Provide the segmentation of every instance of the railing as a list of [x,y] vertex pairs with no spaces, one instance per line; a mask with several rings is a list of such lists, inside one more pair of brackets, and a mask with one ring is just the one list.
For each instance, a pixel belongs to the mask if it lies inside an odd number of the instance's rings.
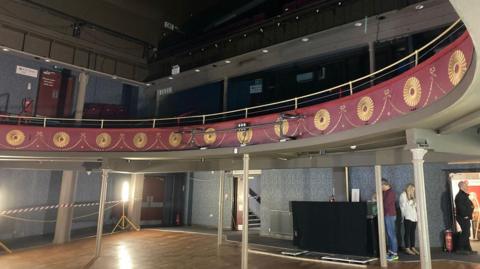
[[[215,122],[222,121],[247,118],[260,115],[295,110],[301,107],[309,106],[321,102],[337,98],[337,95],[344,96],[353,94],[374,84],[374,82],[380,80],[393,73],[419,64],[420,60],[424,59],[431,51],[439,46],[445,40],[462,29],[463,29],[460,18],[434,39],[412,53],[397,61],[381,69],[369,74],[351,81],[323,90],[309,94],[289,99],[261,105],[223,112],[209,114],[178,117],[151,119],[84,119],[62,118],[38,117],[11,115],[0,115],[0,123],[15,124],[23,124],[47,127],[76,127],[99,128],[154,128],[172,126],[203,125]],[[442,41],[434,46],[431,46],[443,37],[445,37]]]

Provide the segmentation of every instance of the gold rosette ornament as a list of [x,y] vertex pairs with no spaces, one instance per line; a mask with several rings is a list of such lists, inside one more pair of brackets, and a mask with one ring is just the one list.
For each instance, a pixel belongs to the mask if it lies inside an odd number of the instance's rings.
[[110,146],[111,144],[112,139],[110,135],[107,133],[100,133],[96,138],[96,143],[98,147],[102,148],[106,148]]
[[148,138],[146,134],[144,133],[138,133],[134,136],[133,141],[134,147],[141,148],[145,147],[148,141]]
[[64,132],[57,132],[53,137],[53,143],[56,147],[61,148],[63,148],[67,146],[70,142],[70,137],[68,133]]
[[181,143],[182,139],[182,134],[177,132],[171,132],[169,136],[169,142],[170,146],[174,147],[178,147]]
[[403,95],[404,101],[408,106],[413,107],[417,106],[420,101],[422,93],[421,85],[419,80],[415,77],[410,77],[405,83],[403,90]]
[[237,131],[237,140],[242,144],[248,144],[252,140],[253,134],[253,130],[250,128],[246,129],[248,130],[242,131]]
[[205,132],[203,137],[204,141],[207,145],[211,145],[211,144],[215,143],[217,136],[214,128],[208,128]]
[[456,50],[450,57],[448,65],[448,72],[449,78],[452,84],[455,86],[461,81],[465,74],[467,70],[467,64],[466,59],[464,53],[460,50]]
[[[281,137],[287,134],[289,130],[289,124],[288,120],[284,119],[278,118],[275,123],[274,127],[274,131],[277,136],[280,137]],[[281,128],[283,129],[280,129]]]
[[357,105],[357,115],[360,120],[364,121],[368,121],[373,116],[374,108],[374,102],[371,97],[365,96],[360,99],[360,100]]
[[9,145],[14,146],[18,146],[22,144],[25,140],[25,135],[22,131],[18,130],[10,130],[6,135],[6,140]]
[[314,124],[317,129],[321,131],[323,131],[327,129],[330,124],[331,119],[330,114],[327,109],[320,109],[320,110],[316,112],[314,119]]

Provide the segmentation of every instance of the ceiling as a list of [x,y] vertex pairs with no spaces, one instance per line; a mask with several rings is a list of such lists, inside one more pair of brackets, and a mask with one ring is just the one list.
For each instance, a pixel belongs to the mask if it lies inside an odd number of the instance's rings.
[[[172,31],[164,27],[164,21],[172,23],[178,27],[176,33],[183,34],[198,31],[224,15],[242,6],[252,2],[258,2],[259,0],[248,1],[246,0],[231,0],[227,1],[219,0],[204,0],[200,1],[188,0],[165,1],[159,0],[87,0],[77,1],[51,0],[21,0],[52,11],[57,11],[62,13],[111,30],[133,37],[151,44],[156,44],[171,33]],[[278,2],[283,0],[270,0],[270,2]]]

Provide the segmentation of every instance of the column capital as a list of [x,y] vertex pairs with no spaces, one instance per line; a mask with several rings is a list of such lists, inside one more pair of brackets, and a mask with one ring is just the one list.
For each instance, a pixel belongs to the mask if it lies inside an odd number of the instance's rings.
[[413,160],[423,160],[425,155],[428,151],[426,149],[422,148],[414,148],[409,150],[411,151],[413,156]]

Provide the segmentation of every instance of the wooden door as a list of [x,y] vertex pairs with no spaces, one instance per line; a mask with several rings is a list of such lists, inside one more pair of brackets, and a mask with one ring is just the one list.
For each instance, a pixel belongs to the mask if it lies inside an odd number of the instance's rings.
[[35,113],[37,116],[52,117],[56,117],[59,101],[60,92],[62,76],[60,72],[57,72],[49,70],[42,70],[40,76],[37,97]]
[[163,177],[155,176],[145,176],[143,194],[142,200],[141,219],[141,225],[163,225],[163,214],[164,206],[165,180]]

